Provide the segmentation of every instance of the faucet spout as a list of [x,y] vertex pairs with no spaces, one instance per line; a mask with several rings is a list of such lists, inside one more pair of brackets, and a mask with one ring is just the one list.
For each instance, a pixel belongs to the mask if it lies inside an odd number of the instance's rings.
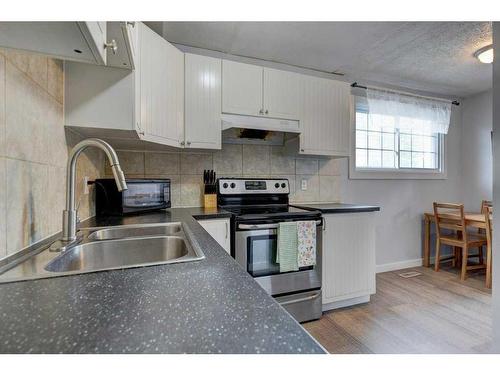
[[69,157],[67,167],[66,198],[66,208],[63,213],[63,242],[73,242],[76,238],[77,216],[77,211],[75,207],[75,194],[76,166],[77,160],[82,151],[89,147],[96,147],[104,151],[110,163],[113,174],[118,190],[122,191],[127,189],[126,181],[117,156],[115,150],[106,142],[100,139],[94,138],[90,138],[82,141],[75,145],[71,151]]

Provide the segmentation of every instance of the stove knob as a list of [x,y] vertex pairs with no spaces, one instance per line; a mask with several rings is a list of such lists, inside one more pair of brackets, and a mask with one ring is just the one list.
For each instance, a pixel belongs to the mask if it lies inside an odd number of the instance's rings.
[[234,189],[236,186],[236,185],[234,182],[230,184],[230,187]]
[[280,185],[278,184],[280,183],[276,183],[275,186],[275,188],[279,188]]
[[223,187],[224,189],[228,188],[228,183],[223,183]]
[[284,183],[282,183],[281,186],[282,188],[286,188],[286,184]]

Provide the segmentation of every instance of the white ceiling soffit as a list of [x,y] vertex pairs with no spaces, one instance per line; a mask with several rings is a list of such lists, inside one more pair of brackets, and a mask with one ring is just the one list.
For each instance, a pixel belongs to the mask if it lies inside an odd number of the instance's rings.
[[347,78],[361,82],[376,82],[444,95],[464,97],[489,89],[492,85],[492,64],[480,64],[473,55],[476,50],[492,42],[491,23],[487,22],[148,22],[149,25],[171,42],[237,55],[246,56],[331,72],[341,72],[346,74]]

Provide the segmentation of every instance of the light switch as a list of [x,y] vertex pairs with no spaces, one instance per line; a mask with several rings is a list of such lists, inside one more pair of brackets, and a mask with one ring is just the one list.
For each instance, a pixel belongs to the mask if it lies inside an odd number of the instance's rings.
[[307,181],[306,179],[302,179],[301,182],[301,190],[307,190]]

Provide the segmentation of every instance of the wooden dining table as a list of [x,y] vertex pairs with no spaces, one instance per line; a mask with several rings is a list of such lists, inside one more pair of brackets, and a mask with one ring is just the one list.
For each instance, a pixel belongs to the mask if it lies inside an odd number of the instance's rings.
[[[430,266],[430,250],[431,246],[430,241],[430,229],[431,223],[435,221],[434,213],[426,212],[424,215],[424,251],[423,264],[426,268]],[[466,226],[471,227],[478,228],[482,228],[486,229],[486,225],[485,218],[484,214],[480,213],[465,213],[465,222]],[[456,215],[450,214],[450,216],[458,216]]]

